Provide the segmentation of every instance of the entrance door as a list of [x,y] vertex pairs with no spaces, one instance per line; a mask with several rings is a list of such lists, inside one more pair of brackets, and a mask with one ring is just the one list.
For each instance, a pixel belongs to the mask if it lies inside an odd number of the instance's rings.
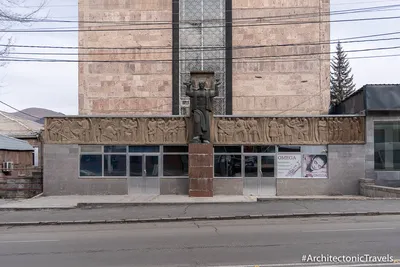
[[243,161],[244,170],[243,187],[244,191],[244,195],[255,195],[272,196],[276,196],[275,156],[276,155],[245,155]]
[[160,195],[160,187],[159,174],[160,168],[159,159],[159,155],[129,155],[129,166],[128,189],[128,194],[143,194]]

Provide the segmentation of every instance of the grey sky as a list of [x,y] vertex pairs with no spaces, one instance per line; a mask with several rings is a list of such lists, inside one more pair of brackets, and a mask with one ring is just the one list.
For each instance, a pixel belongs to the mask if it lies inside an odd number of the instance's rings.
[[[78,63],[43,63],[11,62],[4,68],[0,68],[0,100],[18,109],[22,109],[30,107],[37,107],[46,108],[72,115],[78,113]],[[388,57],[386,58],[360,59],[350,59],[357,88],[368,83],[400,83],[399,71],[400,67],[400,57]],[[332,40],[368,35],[400,31],[400,19],[359,22],[331,23],[331,36]],[[331,20],[374,17],[399,16],[400,4],[400,0],[383,0],[379,1],[367,0],[331,0],[331,11],[351,9],[385,5],[399,5],[391,11],[378,11],[362,13],[332,16]],[[78,46],[77,32],[73,33],[13,33],[14,44],[23,45]],[[41,14],[48,14],[49,19],[62,19],[77,20],[78,13],[77,0],[50,0]],[[345,50],[367,49],[371,48],[400,46],[400,39],[391,41],[369,42],[344,44]],[[373,51],[354,53],[348,53],[349,57],[400,54],[400,48],[391,50]],[[69,50],[16,48],[13,52],[52,52],[57,53],[76,52],[76,50]],[[76,27],[77,24],[40,23],[31,25],[30,28],[70,27]],[[46,56],[18,55],[12,55],[12,57],[39,58],[46,58]],[[76,59],[72,56],[47,56],[51,58]],[[41,0],[28,0],[29,5],[34,6],[39,4]],[[12,109],[0,104],[0,110],[13,111]],[[400,37],[400,34],[376,38]],[[20,25],[14,25],[18,30],[25,27]],[[0,43],[5,43],[4,36]],[[331,50],[334,51],[334,44]]]

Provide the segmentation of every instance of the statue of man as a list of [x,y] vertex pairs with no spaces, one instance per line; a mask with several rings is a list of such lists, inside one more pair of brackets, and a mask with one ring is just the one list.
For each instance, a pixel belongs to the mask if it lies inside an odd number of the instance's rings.
[[206,90],[205,86],[205,82],[199,82],[198,90],[191,90],[192,82],[184,83],[187,87],[186,95],[191,98],[191,114],[193,126],[193,136],[192,143],[210,143],[210,117],[213,111],[213,98],[218,95],[218,87],[221,83],[217,80],[214,90]]

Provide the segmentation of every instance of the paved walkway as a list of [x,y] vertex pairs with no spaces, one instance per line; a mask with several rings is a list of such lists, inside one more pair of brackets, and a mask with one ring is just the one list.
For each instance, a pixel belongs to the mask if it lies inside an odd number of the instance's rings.
[[215,196],[211,198],[192,198],[182,195],[138,195],[134,196],[128,195],[106,195],[102,196],[96,195],[94,196],[51,196],[13,201],[0,201],[0,210],[9,209],[60,209],[65,208],[65,209],[78,207],[84,205],[94,205],[105,204],[109,206],[113,204],[126,205],[164,204],[172,204],[215,203],[251,203],[266,200],[292,200],[315,199],[338,199],[353,200],[369,199],[361,196],[336,196],[332,197],[328,196],[297,196],[285,197],[242,196]]
[[12,224],[18,222],[32,223],[47,222],[54,222],[58,223],[65,222],[70,223],[82,221],[89,222],[123,222],[127,220],[161,221],[164,219],[172,220],[217,219],[218,216],[232,219],[248,217],[258,218],[276,216],[297,216],[301,214],[309,216],[328,215],[332,213],[335,215],[351,215],[351,213],[360,213],[352,215],[364,215],[367,213],[400,214],[400,200],[287,200],[272,201],[251,203],[232,203],[208,204],[196,205],[196,203],[187,204],[165,205],[142,205],[121,207],[89,209],[84,208],[66,209],[30,210],[20,211],[4,210],[0,212],[0,225]]

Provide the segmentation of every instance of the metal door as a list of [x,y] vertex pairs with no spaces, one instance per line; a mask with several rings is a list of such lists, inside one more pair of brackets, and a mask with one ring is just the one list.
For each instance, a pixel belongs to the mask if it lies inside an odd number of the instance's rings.
[[159,155],[151,155],[146,154],[142,155],[129,155],[129,166],[128,189],[128,194],[143,194],[160,195],[160,183],[159,178],[160,168],[159,159]]
[[266,154],[261,155],[244,155],[242,164],[243,168],[244,177],[243,178],[243,187],[244,195],[252,195],[275,196],[276,194],[275,154]]

